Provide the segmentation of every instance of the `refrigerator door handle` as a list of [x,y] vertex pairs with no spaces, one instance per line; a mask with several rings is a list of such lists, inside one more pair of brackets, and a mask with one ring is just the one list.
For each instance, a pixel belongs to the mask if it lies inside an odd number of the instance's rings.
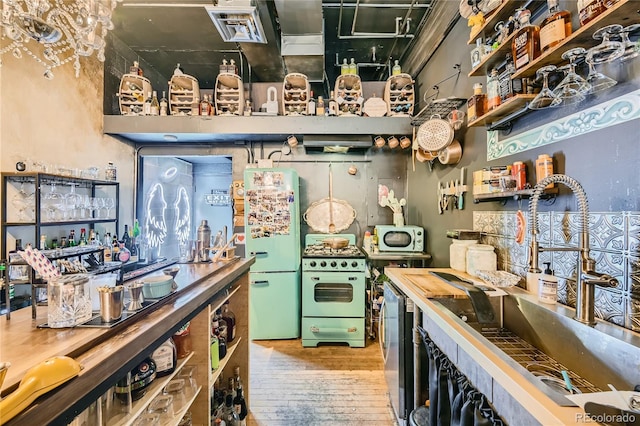
[[266,255],[269,253],[265,251],[253,251],[249,253],[251,256]]
[[268,285],[269,283],[269,281],[267,280],[256,280],[251,282],[251,285]]

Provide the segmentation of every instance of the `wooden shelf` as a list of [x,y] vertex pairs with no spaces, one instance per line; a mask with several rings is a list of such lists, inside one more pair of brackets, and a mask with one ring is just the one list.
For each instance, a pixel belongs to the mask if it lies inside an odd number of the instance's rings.
[[197,389],[194,393],[179,411],[175,412],[173,418],[169,422],[165,423],[165,426],[178,426],[182,419],[186,413],[191,407],[191,406],[202,389],[202,385],[199,385]]
[[506,53],[511,52],[511,42],[516,32],[514,32],[501,44],[494,50],[483,58],[479,65],[478,65],[470,71],[468,75],[469,77],[478,76],[485,76],[490,74],[492,69],[497,67],[505,61]]
[[107,425],[112,426],[129,426],[133,424],[138,417],[146,411],[148,405],[155,397],[161,393],[163,389],[169,381],[175,377],[191,358],[195,354],[193,352],[183,359],[178,360],[178,364],[174,372],[167,376],[155,379],[149,386],[144,396],[140,399],[136,401],[133,401],[131,411],[128,413],[119,414],[107,420]]
[[210,319],[214,316],[216,311],[222,307],[226,301],[227,301],[238,291],[240,287],[236,285],[221,301],[220,299],[217,303],[213,302],[211,306]]
[[[473,194],[474,202],[475,203],[486,201],[506,201],[506,199],[511,198],[517,200],[525,198],[529,198],[533,193],[533,189],[523,189],[525,190],[512,191],[508,191],[492,193],[482,194]],[[554,188],[547,189],[542,193],[543,198],[553,198],[559,193],[559,189],[556,187]]]
[[534,99],[536,95],[532,94],[531,95],[521,94],[510,98],[496,108],[473,121],[468,122],[467,126],[470,127],[488,125],[512,114],[525,107],[527,103]]
[[212,387],[213,385],[224,369],[235,351],[238,347],[243,337],[239,336],[238,335],[236,343],[231,346],[227,348],[227,353],[224,358],[221,359],[219,363],[219,367],[211,372],[210,382],[209,382]]
[[[501,5],[496,8],[485,20],[485,22],[478,31],[471,35],[467,43],[469,45],[475,45],[475,41],[479,36],[484,35],[486,32],[495,33],[494,26],[500,21],[507,21],[510,16],[514,15],[516,6],[518,6],[513,2],[507,1],[503,1]],[[535,0],[527,7],[531,10],[535,10],[546,2],[543,0]]]

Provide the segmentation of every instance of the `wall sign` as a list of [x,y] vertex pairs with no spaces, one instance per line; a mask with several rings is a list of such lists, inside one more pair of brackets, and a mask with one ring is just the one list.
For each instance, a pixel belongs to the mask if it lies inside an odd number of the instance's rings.
[[487,131],[487,161],[493,160],[547,145],[622,123],[640,118],[640,89],[626,94],[546,124],[514,136],[499,140],[498,131]]

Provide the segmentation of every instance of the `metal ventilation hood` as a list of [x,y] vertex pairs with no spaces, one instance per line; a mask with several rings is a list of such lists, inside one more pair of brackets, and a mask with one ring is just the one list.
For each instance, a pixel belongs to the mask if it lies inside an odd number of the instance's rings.
[[216,28],[225,42],[250,43],[267,43],[262,24],[256,8],[248,1],[225,2],[221,5],[213,6],[209,5],[205,7]]
[[334,152],[345,153],[351,150],[365,150],[373,146],[371,136],[367,135],[358,136],[358,135],[345,136],[335,135],[308,135],[303,137],[302,145],[307,149],[316,150],[321,150],[324,152]]

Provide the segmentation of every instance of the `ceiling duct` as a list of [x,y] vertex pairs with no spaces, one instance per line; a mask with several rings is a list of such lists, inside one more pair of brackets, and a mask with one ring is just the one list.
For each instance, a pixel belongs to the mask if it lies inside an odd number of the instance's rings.
[[275,0],[275,5],[278,15],[281,32],[281,53],[287,73],[295,72],[304,74],[311,82],[322,82],[324,78],[324,55],[325,49],[322,13],[322,0],[297,1]]
[[205,6],[206,9],[216,28],[225,42],[250,43],[267,43],[262,24],[256,8],[250,1],[237,1],[224,1],[215,6]]

